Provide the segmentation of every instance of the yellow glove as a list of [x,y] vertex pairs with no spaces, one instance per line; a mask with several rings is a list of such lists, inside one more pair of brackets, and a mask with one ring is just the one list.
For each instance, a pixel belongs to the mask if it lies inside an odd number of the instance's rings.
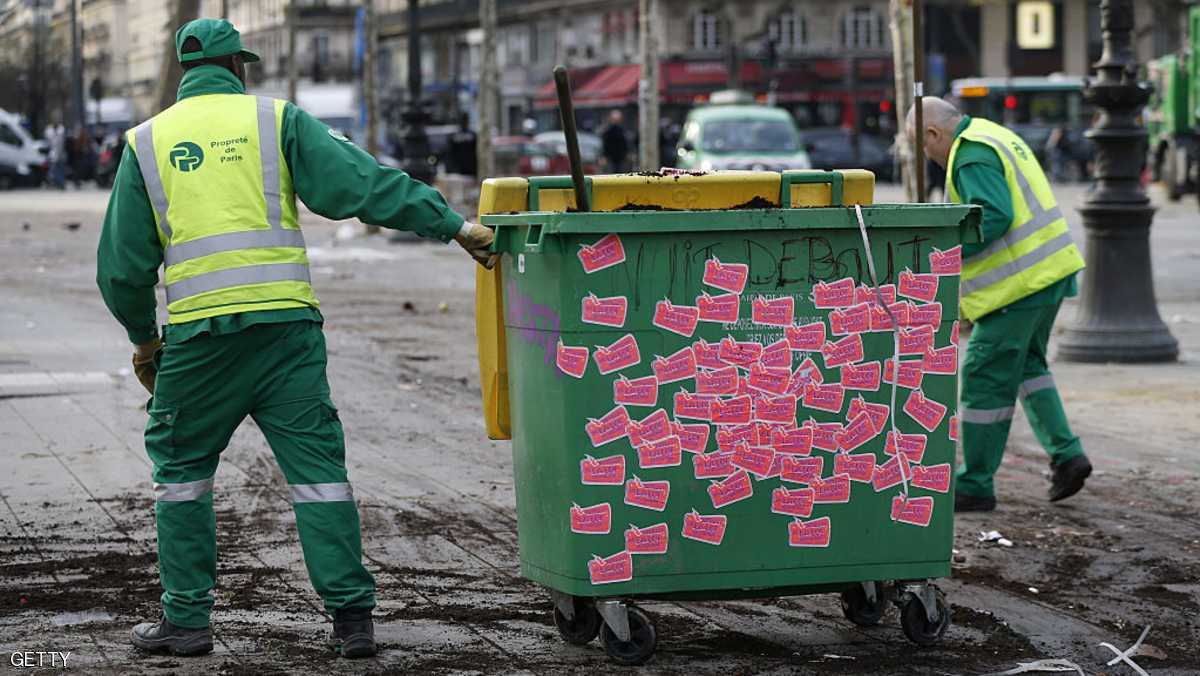
[[155,361],[155,355],[161,347],[161,340],[157,337],[151,341],[136,346],[132,359],[133,370],[135,375],[148,392],[153,395],[154,391],[157,372],[157,367]]
[[494,265],[498,255],[493,253],[489,249],[494,239],[494,232],[489,228],[466,220],[459,232],[454,238],[468,254],[487,269],[491,269]]

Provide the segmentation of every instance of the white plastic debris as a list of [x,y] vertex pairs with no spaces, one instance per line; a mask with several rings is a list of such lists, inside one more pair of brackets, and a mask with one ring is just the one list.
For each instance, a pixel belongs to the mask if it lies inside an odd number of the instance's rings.
[[1116,657],[1106,663],[1109,666],[1114,666],[1119,662],[1123,662],[1129,666],[1142,676],[1149,676],[1149,674],[1132,660],[1130,656],[1137,653],[1153,624],[1147,625],[1135,643],[1125,651],[1121,651],[1111,644],[1106,642],[1100,642],[1100,646],[1107,648],[1116,654]]
[[1033,594],[1035,594],[1035,595],[1040,593],[1038,589],[1035,587],[1030,586],[1032,587],[1028,587],[1028,591]]
[[1013,543],[1010,539],[1004,538],[999,531],[991,530],[993,531],[980,532],[978,540],[981,542],[994,542],[1005,547],[1012,547]]
[[1017,674],[1030,673],[1063,672],[1074,672],[1082,676],[1087,676],[1080,666],[1066,659],[1045,659],[1032,662],[1019,662],[1017,667],[1003,672],[995,672],[985,676],[1012,676]]

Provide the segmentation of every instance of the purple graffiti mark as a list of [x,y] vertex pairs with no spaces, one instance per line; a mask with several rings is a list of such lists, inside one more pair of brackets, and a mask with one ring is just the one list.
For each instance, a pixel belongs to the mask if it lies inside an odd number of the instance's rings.
[[[529,295],[520,291],[513,279],[506,282],[505,301],[506,322],[513,334],[525,342],[542,347],[545,354],[545,362],[547,366],[555,364],[557,344],[560,338],[560,315],[548,305],[538,303]],[[562,373],[555,369],[555,374],[561,377]]]

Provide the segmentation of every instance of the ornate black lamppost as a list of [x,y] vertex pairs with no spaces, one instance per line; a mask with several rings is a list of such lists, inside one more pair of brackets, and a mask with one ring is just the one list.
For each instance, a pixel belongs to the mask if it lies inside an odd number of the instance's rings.
[[1149,231],[1155,210],[1139,181],[1148,134],[1137,118],[1152,91],[1138,82],[1133,45],[1134,9],[1132,0],[1102,0],[1103,54],[1095,65],[1099,76],[1089,82],[1083,95],[1100,110],[1099,119],[1085,135],[1095,143],[1095,183],[1078,208],[1086,230],[1086,268],[1077,316],[1060,340],[1059,357],[1069,362],[1150,362],[1173,361],[1178,357],[1178,345],[1159,315],[1154,294],[1149,239]]
[[434,178],[434,170],[428,159],[430,152],[429,140],[425,128],[430,118],[423,105],[423,97],[418,0],[408,0],[408,22],[407,39],[408,61],[408,98],[405,110],[401,116],[405,126],[402,169],[412,177],[431,185]]

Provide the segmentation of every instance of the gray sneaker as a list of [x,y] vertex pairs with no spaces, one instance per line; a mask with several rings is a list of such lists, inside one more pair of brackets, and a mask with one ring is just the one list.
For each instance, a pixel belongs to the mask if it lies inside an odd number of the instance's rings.
[[195,629],[184,628],[174,625],[164,616],[160,621],[141,623],[135,626],[131,633],[131,641],[134,646],[147,651],[159,653],[168,653],[178,656],[193,656],[207,654],[213,650],[212,636],[210,627]]

